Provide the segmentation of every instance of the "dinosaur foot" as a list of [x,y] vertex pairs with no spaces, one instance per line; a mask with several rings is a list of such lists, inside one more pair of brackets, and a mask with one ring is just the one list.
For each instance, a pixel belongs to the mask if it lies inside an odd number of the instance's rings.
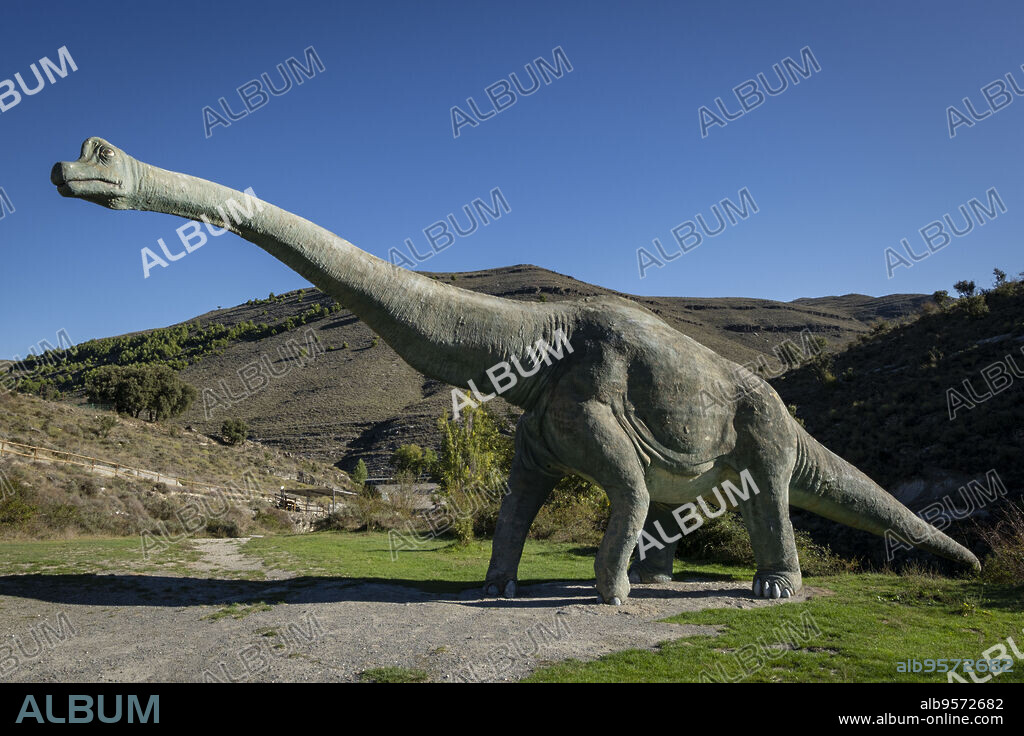
[[671,582],[672,578],[671,574],[659,573],[655,573],[635,568],[629,569],[628,578],[631,584],[654,583],[662,583]]
[[622,573],[621,578],[616,579],[612,582],[600,581],[596,583],[597,593],[597,603],[600,604],[619,606],[625,602],[630,592],[630,587],[627,575]]
[[517,582],[513,579],[509,579],[504,581],[486,582],[484,588],[484,595],[490,597],[502,597],[508,599],[512,599],[516,597],[517,589]]
[[770,599],[789,598],[799,591],[802,585],[799,573],[759,572],[754,577],[752,588],[754,596]]

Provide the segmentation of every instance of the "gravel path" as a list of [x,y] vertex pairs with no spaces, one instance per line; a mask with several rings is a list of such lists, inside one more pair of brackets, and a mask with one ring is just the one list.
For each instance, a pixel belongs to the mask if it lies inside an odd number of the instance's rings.
[[[299,576],[263,568],[259,561],[238,551],[244,540],[195,540],[203,555],[190,577],[129,574],[87,576],[10,576],[0,580],[0,681],[354,681],[366,669],[391,666],[422,669],[435,681],[503,681],[520,679],[542,664],[572,658],[586,660],[623,649],[655,647],[659,642],[694,635],[715,635],[717,627],[667,624],[657,620],[680,612],[716,608],[748,608],[799,603],[814,591],[786,601],[753,600],[747,583],[694,581],[635,586],[625,606],[596,606],[593,585],[576,582],[525,586],[516,600],[483,599],[476,588],[457,594],[434,594],[399,585]],[[262,571],[267,580],[236,579]]]

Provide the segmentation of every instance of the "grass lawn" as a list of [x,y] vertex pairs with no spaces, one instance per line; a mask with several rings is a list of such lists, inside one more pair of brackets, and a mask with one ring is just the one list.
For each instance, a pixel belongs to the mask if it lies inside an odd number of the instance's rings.
[[[724,625],[718,637],[693,637],[663,644],[657,651],[628,651],[611,654],[592,662],[567,661],[536,671],[527,681],[544,682],[664,682],[723,681],[768,682],[947,682],[946,673],[898,673],[897,663],[904,660],[998,658],[1004,656],[999,649],[985,658],[982,652],[1001,643],[1014,663],[1013,670],[993,677],[998,682],[1024,682],[1024,656],[1019,661],[1007,643],[1007,636],[1024,652],[1024,586],[987,585],[977,581],[887,574],[849,574],[805,579],[804,584],[832,592],[801,604],[747,610],[723,609],[686,613],[665,620],[671,623]],[[748,581],[747,570],[738,577]],[[970,675],[960,673],[970,683]]]
[[59,575],[101,573],[126,570],[134,572],[184,572],[186,563],[199,559],[200,555],[186,539],[160,549],[149,546],[148,557],[144,557],[141,538],[134,536],[117,538],[77,538],[59,540],[0,541],[0,575],[41,574]]
[[[310,534],[273,536],[252,539],[242,547],[242,552],[261,558],[268,566],[301,574],[392,581],[432,592],[456,592],[483,583],[491,552],[490,540],[477,541],[465,546],[454,545],[450,540],[429,540],[416,549],[400,549],[392,561],[387,533],[376,532],[323,532]],[[590,580],[594,579],[593,560],[596,549],[573,544],[560,544],[527,540],[519,572],[521,583],[555,580]]]

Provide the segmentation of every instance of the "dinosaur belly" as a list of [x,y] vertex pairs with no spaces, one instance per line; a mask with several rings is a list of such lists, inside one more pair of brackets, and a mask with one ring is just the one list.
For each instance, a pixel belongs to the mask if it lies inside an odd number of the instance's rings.
[[652,466],[648,471],[645,478],[651,502],[677,506],[681,504],[695,502],[699,496],[715,504],[714,489],[724,481],[736,478],[735,474],[721,463],[712,462],[707,464],[701,472],[693,476],[680,475],[658,466]]

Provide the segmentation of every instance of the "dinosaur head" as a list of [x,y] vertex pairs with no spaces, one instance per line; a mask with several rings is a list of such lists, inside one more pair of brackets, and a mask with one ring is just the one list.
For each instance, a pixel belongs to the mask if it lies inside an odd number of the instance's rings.
[[80,198],[113,209],[132,209],[141,179],[142,164],[108,142],[98,137],[92,137],[83,142],[80,157],[76,162],[57,162],[51,172],[51,180],[62,196]]

